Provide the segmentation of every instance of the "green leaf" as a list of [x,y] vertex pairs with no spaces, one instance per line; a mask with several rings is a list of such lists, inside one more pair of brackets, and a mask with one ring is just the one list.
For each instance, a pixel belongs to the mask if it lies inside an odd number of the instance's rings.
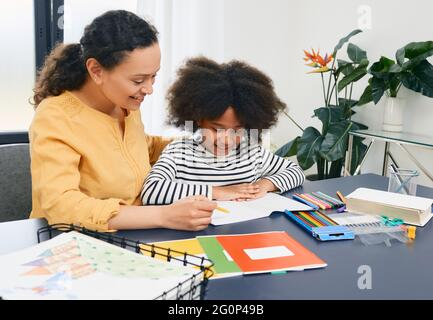
[[389,71],[392,65],[396,64],[395,63],[394,61],[386,57],[382,56],[378,62],[373,63],[369,70],[369,73],[378,78],[389,78]]
[[347,119],[351,117],[354,113],[355,112],[351,109],[357,105],[358,101],[356,100],[341,98],[339,98],[339,107],[343,110],[344,118],[345,119]]
[[366,51],[365,51],[361,49],[357,46],[351,43],[349,43],[347,49],[347,53],[349,57],[353,62],[357,63],[361,63],[362,60],[367,59],[367,56]]
[[299,136],[287,143],[280,148],[275,152],[276,155],[282,157],[290,157],[297,154],[298,142],[300,138],[300,136]]
[[405,57],[405,49],[404,47],[399,49],[398,49],[396,53],[396,57],[397,63],[401,66],[403,65]]
[[424,42],[413,42],[408,44],[404,47],[401,49],[404,49],[404,53],[405,53],[404,57],[408,59],[413,59],[423,55],[428,52],[430,52],[433,48],[433,41],[428,41]]
[[338,82],[338,92],[340,92],[349,84],[357,81],[363,77],[367,74],[367,70],[368,60],[364,59],[362,63],[357,67],[353,70],[353,72],[347,75],[342,79]]
[[420,93],[425,96],[432,97],[433,99],[433,67],[426,59],[420,63],[413,69],[411,73],[403,73],[401,81],[405,87],[412,90]]
[[370,86],[371,86],[371,90],[372,98],[375,104],[377,104],[383,95],[384,93],[388,88],[388,87],[384,79],[373,77]]
[[372,101],[373,101],[372,90],[371,84],[370,86],[369,84],[365,89],[360,98],[357,105],[359,106],[364,105]]
[[329,127],[334,123],[336,123],[342,120],[344,120],[344,114],[342,109],[338,107],[334,106],[330,107],[324,107],[314,110],[314,114],[320,119],[323,125],[323,132],[325,135],[327,131]]
[[353,125],[352,122],[346,120],[332,125],[325,136],[320,149],[320,155],[328,161],[334,161],[343,158],[345,155],[347,144],[348,137],[348,133]]
[[402,70],[405,71],[412,69],[418,65],[419,63],[423,61],[429,57],[433,55],[433,49],[430,49],[430,50],[413,58],[406,62],[402,65]]
[[333,55],[334,59],[336,55],[338,50],[341,49],[344,44],[349,41],[350,38],[355,35],[363,31],[359,29],[355,29],[346,36],[339,40],[338,44],[334,47]]
[[341,73],[345,75],[347,75],[352,72],[354,71],[353,63],[343,60],[337,59],[338,65],[338,67],[336,71],[336,76],[337,76]]
[[338,159],[340,160],[333,161],[329,170],[328,177],[329,178],[336,178],[341,176],[341,174],[344,162],[343,159]]
[[368,129],[368,126],[365,125],[358,122],[352,121],[352,126],[351,130],[364,130]]
[[323,137],[318,130],[313,127],[309,127],[304,130],[302,137],[298,141],[298,149],[297,156],[298,162],[302,169],[306,170],[310,168],[317,160],[319,156],[319,152],[323,139]]
[[362,141],[365,139],[358,137],[354,137],[352,145],[352,156],[350,170],[350,174],[354,174],[355,170],[362,160],[365,154],[367,147]]

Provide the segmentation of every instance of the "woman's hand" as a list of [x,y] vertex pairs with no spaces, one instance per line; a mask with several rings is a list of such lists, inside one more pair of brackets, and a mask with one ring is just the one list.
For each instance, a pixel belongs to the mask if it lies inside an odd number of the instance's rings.
[[192,231],[197,231],[205,229],[210,224],[213,211],[217,207],[216,203],[211,201],[204,196],[191,196],[177,201],[170,205],[164,207],[164,212],[161,213],[161,226],[165,228]]
[[250,199],[254,199],[256,194],[260,191],[260,186],[255,186],[257,185],[246,183],[234,185],[226,186],[218,186],[212,188],[212,195],[214,200],[238,200],[242,199],[245,200]]

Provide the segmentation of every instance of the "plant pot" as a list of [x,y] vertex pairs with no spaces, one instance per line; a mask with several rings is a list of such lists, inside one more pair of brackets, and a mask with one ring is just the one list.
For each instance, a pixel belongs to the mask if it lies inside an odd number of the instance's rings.
[[384,131],[397,132],[401,132],[403,129],[403,119],[405,100],[400,98],[392,97],[387,97],[385,103],[383,121],[383,127],[382,127]]
[[319,180],[319,176],[316,174],[310,174],[312,175],[307,175],[306,178],[308,181],[317,181]]

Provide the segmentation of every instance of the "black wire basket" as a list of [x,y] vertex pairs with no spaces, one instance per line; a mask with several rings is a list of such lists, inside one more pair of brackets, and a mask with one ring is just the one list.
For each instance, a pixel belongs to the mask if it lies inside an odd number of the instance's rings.
[[170,297],[176,300],[202,300],[205,298],[206,290],[209,278],[214,274],[212,270],[214,263],[210,260],[206,258],[197,256],[163,247],[117,236],[111,233],[104,233],[91,230],[78,226],[66,224],[54,224],[39,229],[37,233],[38,243],[45,240],[50,239],[61,233],[75,231],[95,238],[131,251],[154,258],[160,257],[169,262],[176,262],[181,263],[185,266],[195,267],[198,272],[183,282],[178,283],[178,285],[156,297],[155,300],[166,300]]

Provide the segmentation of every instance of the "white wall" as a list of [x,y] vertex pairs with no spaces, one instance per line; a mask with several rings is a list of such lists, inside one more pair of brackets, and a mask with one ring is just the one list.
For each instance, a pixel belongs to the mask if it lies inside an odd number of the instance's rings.
[[[363,22],[358,11],[361,6],[369,6],[371,10],[371,28],[353,38],[353,42],[366,50],[371,61],[376,61],[382,54],[393,58],[396,50],[411,41],[432,40],[433,23],[431,17],[433,2],[426,0],[415,0],[411,6],[402,0],[331,0],[327,1],[307,0],[209,0],[203,1],[191,0],[181,2],[174,0],[175,13],[185,9],[185,3],[195,3],[194,11],[182,13],[184,23],[189,26],[173,40],[172,47],[185,46],[184,38],[179,38],[182,33],[186,36],[191,33],[190,26],[195,27],[200,41],[192,44],[193,49],[178,53],[178,60],[170,63],[170,70],[174,69],[182,54],[188,55],[201,53],[225,60],[236,58],[244,60],[263,70],[272,77],[278,94],[288,105],[291,113],[302,126],[319,125],[318,119],[312,119],[313,110],[321,105],[322,99],[320,76],[307,74],[308,68],[304,66],[302,50],[313,47],[329,53],[340,38],[359,26],[357,22]],[[0,115],[0,130],[27,129],[33,113],[27,101],[34,83],[34,39],[33,0],[1,2],[0,6],[2,30],[13,30],[17,32],[2,32],[1,40],[17,52],[26,53],[18,55],[2,49],[0,63],[1,74],[0,87],[4,97]],[[124,9],[136,12],[142,2],[154,0],[91,0],[65,0],[65,42],[77,42],[81,36],[84,26],[101,13],[111,9]],[[408,96],[404,131],[433,137],[433,100],[404,90],[402,94]],[[283,115],[272,133],[272,141],[277,147],[300,134],[299,130]],[[358,119],[375,130],[380,128],[383,106],[380,102],[378,106],[368,105],[359,110]],[[375,148],[366,163],[364,172],[380,172],[382,152],[381,146]],[[433,171],[432,152],[411,148],[429,170]],[[412,163],[400,155],[399,150],[391,150],[397,157],[403,159],[401,166],[413,167]],[[222,10],[223,26],[220,25],[220,18],[209,19],[208,12],[217,11],[219,18]],[[354,97],[358,97],[365,85],[364,80],[354,88]],[[432,185],[428,180],[422,178],[421,183]],[[218,32],[221,27],[223,34]],[[164,87],[169,83],[164,81]]]
[[137,6],[137,0],[90,0],[65,0],[64,3],[64,43],[74,43],[79,41],[83,34],[85,26],[87,26],[94,18],[107,11],[112,10],[117,10],[121,9],[136,12]]
[[[225,58],[238,57],[252,63],[265,71],[273,78],[278,94],[287,103],[294,118],[303,126],[318,126],[320,122],[311,118],[314,109],[321,106],[323,100],[319,75],[307,74],[308,68],[303,63],[303,49],[321,48],[322,52],[331,52],[339,39],[358,27],[358,22],[362,23],[361,27],[365,27],[365,20],[359,12],[360,6],[369,6],[371,10],[371,28],[353,38],[352,42],[366,50],[370,61],[375,61],[383,54],[393,59],[397,49],[412,41],[433,40],[431,13],[433,9],[433,2],[426,0],[416,0],[412,6],[401,0],[350,0],[331,0],[327,1],[305,0],[288,1],[282,0],[225,0]],[[433,99],[428,98],[403,90],[402,94],[408,98],[404,128],[405,131],[433,137]],[[282,116],[277,126],[272,132],[272,141],[277,147],[301,133],[286,117]],[[382,102],[375,106],[370,104],[359,109],[358,120],[368,125],[373,129],[380,129],[383,107]],[[373,149],[365,165],[363,172],[380,173],[383,145]],[[433,172],[433,152],[410,148],[426,167]],[[396,150],[391,147],[391,151],[400,160],[400,165],[411,168],[415,166]],[[366,84],[366,80],[362,80],[354,89],[354,98],[359,96]],[[433,185],[429,180],[421,177],[420,182],[427,185]]]
[[0,30],[2,30],[0,36],[1,45],[0,56],[0,92],[1,96],[0,117],[0,131],[19,130],[27,130],[33,115],[33,109],[29,102],[34,84],[35,76],[34,22],[34,15],[33,0],[22,0],[18,1],[0,1]]

